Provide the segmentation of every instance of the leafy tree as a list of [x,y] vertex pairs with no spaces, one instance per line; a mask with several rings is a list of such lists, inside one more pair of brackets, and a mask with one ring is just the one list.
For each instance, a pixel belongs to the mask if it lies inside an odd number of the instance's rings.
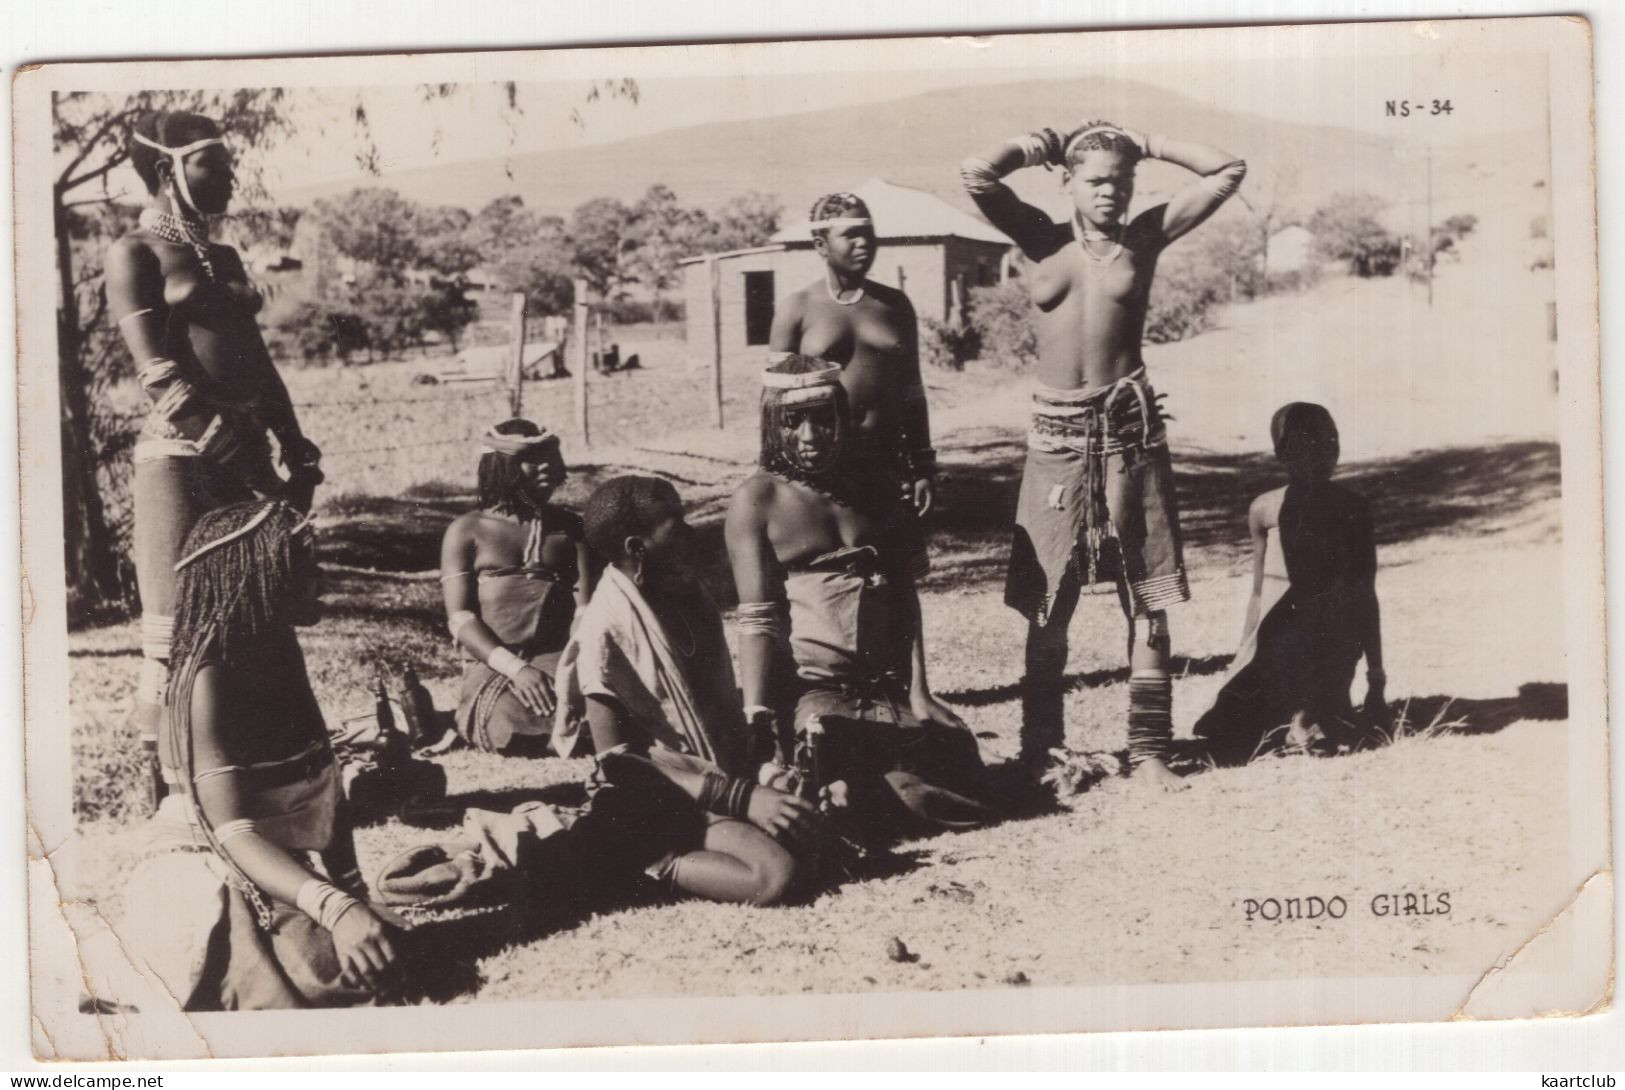
[[[250,208],[264,202],[259,153],[291,132],[297,94],[285,88],[240,88],[227,90],[57,93],[53,98],[53,144],[56,155],[52,185],[53,227],[56,241],[58,378],[61,393],[64,532],[70,615],[79,618],[95,606],[127,597],[132,581],[122,535],[109,519],[107,497],[126,495],[119,444],[108,441],[110,435],[129,436],[125,423],[98,398],[114,375],[129,367],[108,323],[101,286],[101,260],[107,242],[123,229],[115,217],[90,215],[88,209],[113,206],[126,195],[112,192],[110,178],[128,159],[134,121],[149,110],[187,110],[213,118],[227,131],[238,154],[239,203]],[[367,91],[354,91],[349,98],[356,162],[376,175],[380,156],[368,122]],[[588,81],[583,97],[587,103],[613,98],[639,100],[639,87],[634,79]],[[424,101],[453,97],[461,91],[456,83],[421,86]],[[508,117],[523,113],[516,83],[502,84]],[[587,123],[579,106],[569,112],[573,124]]]
[[750,190],[725,202],[712,217],[713,229],[705,249],[714,252],[748,248],[766,244],[780,226],[783,207],[777,197]]
[[1351,273],[1363,277],[1391,275],[1400,262],[1403,249],[1402,240],[1382,225],[1376,218],[1386,205],[1382,199],[1368,193],[1339,193],[1312,214],[1307,229],[1316,236],[1315,248],[1326,259],[1345,262]]
[[584,202],[573,211],[567,229],[574,269],[601,298],[607,299],[624,291],[626,284],[634,279],[626,259],[625,249],[638,243],[632,232],[633,212],[625,203],[613,197],[601,197]]
[[416,205],[390,188],[371,187],[354,190],[338,198],[318,200],[312,211],[328,237],[339,252],[355,261],[364,263],[398,280],[420,264],[423,255]]
[[680,261],[694,253],[702,239],[714,232],[714,226],[701,210],[681,207],[674,192],[664,184],[653,185],[632,209],[628,232],[631,244],[626,267],[628,273],[655,294],[654,314],[661,313],[660,296],[680,281]]
[[505,287],[526,294],[530,313],[558,315],[573,305],[572,270],[569,242],[562,217],[539,215],[524,207],[523,200],[515,195],[495,198],[473,218],[465,235]]
[[454,206],[418,207],[415,212],[415,222],[419,238],[419,259],[422,265],[455,282],[466,283],[467,274],[482,262],[481,249],[474,243],[471,232],[473,217],[466,209]]

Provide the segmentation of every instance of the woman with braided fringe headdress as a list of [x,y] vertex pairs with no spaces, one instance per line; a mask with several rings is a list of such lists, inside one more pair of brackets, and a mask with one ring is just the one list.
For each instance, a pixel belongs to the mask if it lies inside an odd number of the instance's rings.
[[848,400],[836,364],[788,353],[763,371],[761,470],[738,487],[729,504],[724,533],[740,603],[736,617],[743,698],[753,734],[777,738],[779,765],[789,765],[798,749],[805,755],[814,719],[828,748],[822,783],[809,785],[865,839],[982,824],[993,815],[983,800],[985,774],[974,735],[957,713],[929,690],[916,580],[925,567],[922,553],[891,533],[883,514],[846,501],[849,477],[866,473],[861,461],[853,465],[848,438]]
[[338,770],[294,630],[319,616],[319,579],[308,518],[281,500],[233,504],[203,514],[187,539],[179,564],[175,661],[160,749],[164,776],[171,788],[150,823],[148,851],[129,882],[125,938],[186,1010],[265,1009],[353,1005],[371,1000],[388,981],[397,955],[394,925],[366,903],[342,799]]
[[[104,264],[108,307],[133,357],[136,375],[153,404],[134,446],[134,559],[142,606],[143,667],[135,702],[136,726],[146,748],[154,747],[170,653],[175,587],[173,565],[197,515],[222,503],[281,494],[306,507],[320,477],[318,449],[303,435],[285,387],[272,364],[255,318],[261,303],[234,248],[211,243],[206,219],[225,213],[233,192],[232,160],[215,122],[186,112],[154,112],[139,118],[131,133],[130,159],[150,195],[137,227],[111,245]],[[273,468],[267,430],[275,435],[291,478],[285,481]]]

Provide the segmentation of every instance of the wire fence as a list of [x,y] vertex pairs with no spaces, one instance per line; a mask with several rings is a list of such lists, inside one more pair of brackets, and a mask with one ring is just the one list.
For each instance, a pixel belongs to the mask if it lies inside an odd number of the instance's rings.
[[[446,376],[453,358],[422,356],[353,366],[288,366],[282,373],[303,432],[321,448],[325,482],[317,495],[318,505],[357,498],[432,499],[473,492],[483,433],[512,414],[513,390],[499,377]],[[709,427],[714,417],[707,371],[690,366],[682,339],[629,341],[645,362],[638,370],[605,374],[589,372],[586,385],[591,417],[591,448],[586,445],[577,420],[577,376],[523,379],[518,390],[521,414],[560,434],[567,462],[587,465],[606,448],[651,450],[674,434]],[[126,604],[134,607],[136,595],[133,571],[133,440],[146,418],[148,402],[132,382],[108,390],[97,415],[98,479],[115,554],[127,559],[121,579]],[[738,402],[730,412],[733,422],[754,415],[754,388],[728,391]],[[578,359],[570,358],[571,371],[580,371]]]

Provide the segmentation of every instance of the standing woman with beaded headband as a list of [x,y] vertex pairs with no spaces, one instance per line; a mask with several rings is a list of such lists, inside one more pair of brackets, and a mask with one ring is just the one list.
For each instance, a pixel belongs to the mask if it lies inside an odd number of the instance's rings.
[[394,926],[365,902],[337,767],[294,631],[320,617],[319,578],[308,517],[282,501],[256,501],[219,507],[199,517],[179,562],[175,662],[161,747],[163,773],[172,788],[150,822],[148,848],[130,880],[122,936],[185,1010],[271,1009],[354,1005],[371,1000],[390,980],[397,953]]
[[479,508],[454,519],[443,536],[441,581],[450,634],[464,655],[464,672],[456,719],[458,733],[480,749],[500,753],[539,752],[551,732],[556,703],[553,685],[559,657],[571,634],[579,608],[586,606],[592,587],[590,556],[579,516],[549,502],[568,475],[557,434],[522,418],[496,424],[482,439],[478,474]]
[[[1247,169],[1241,159],[1212,148],[1090,120],[1066,135],[1045,128],[963,161],[963,184],[985,216],[1015,242],[1032,270],[1027,278],[1036,308],[1039,382],[1021,489],[1005,600],[1028,619],[1021,756],[1029,766],[1041,766],[1065,738],[1062,717],[1068,628],[1084,584],[1115,583],[1128,625],[1130,755],[1138,776],[1170,790],[1183,785],[1167,764],[1171,740],[1171,687],[1166,607],[1189,599],[1165,428],[1157,397],[1146,377],[1141,343],[1156,265],[1165,247],[1206,220],[1239,188]],[[1070,206],[1064,225],[1022,201],[1000,179],[1016,169],[1033,166],[1060,167]],[[1164,159],[1199,176],[1167,200],[1127,220],[1137,165],[1145,158]]]
[[875,228],[868,205],[852,192],[825,195],[812,206],[809,225],[815,249],[826,265],[822,279],[779,302],[769,338],[773,353],[793,352],[838,363],[850,406],[853,432],[852,460],[863,462],[893,504],[900,493],[914,513],[923,516],[934,504],[936,456],[931,441],[928,406],[920,372],[917,319],[912,305],[903,291],[866,279],[879,251]]
[[[780,302],[771,330],[769,370],[798,355],[837,365],[839,385],[843,388],[848,433],[843,440],[841,504],[880,524],[884,541],[910,555],[910,567],[925,570],[927,543],[922,520],[935,503],[936,452],[932,446],[928,406],[920,370],[917,316],[904,292],[866,279],[879,249],[869,206],[854,193],[838,192],[821,197],[810,210],[809,224],[816,251],[825,262],[824,277]],[[956,712],[932,698],[937,715],[962,726]],[[916,648],[923,662],[923,633],[916,633]],[[777,434],[764,437],[768,451],[778,442]]]
[[[154,745],[170,653],[175,587],[173,567],[185,537],[200,513],[230,501],[282,495],[307,510],[320,475],[318,449],[302,434],[286,389],[269,356],[256,321],[261,302],[235,249],[210,243],[206,218],[225,213],[233,191],[232,159],[214,121],[184,111],[143,115],[132,130],[130,159],[151,195],[135,229],[112,244],[104,264],[108,306],[132,355],[137,377],[153,404],[134,446],[134,557],[142,608],[143,665],[134,708],[138,731],[147,749]],[[289,477],[286,481],[273,467],[267,430],[276,436]]]

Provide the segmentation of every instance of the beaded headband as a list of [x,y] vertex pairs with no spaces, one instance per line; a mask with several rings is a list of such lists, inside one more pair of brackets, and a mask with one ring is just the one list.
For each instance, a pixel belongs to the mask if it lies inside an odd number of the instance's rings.
[[179,147],[170,147],[145,136],[138,132],[133,132],[132,136],[139,143],[168,155],[174,163],[174,175],[176,184],[187,208],[195,212],[196,205],[191,193],[184,169],[184,161],[187,156],[204,148],[217,145],[224,146],[225,140],[219,136],[203,138]]
[[516,457],[545,446],[559,444],[559,436],[544,427],[537,436],[523,436],[498,433],[494,427],[480,439],[482,449],[487,452]]
[[801,405],[824,402],[832,402],[834,398],[833,384],[821,384],[816,386],[787,390],[779,397],[779,405],[784,406]]
[[791,390],[819,386],[838,384],[842,368],[838,364],[818,361],[826,365],[817,370],[791,374],[773,370],[772,368],[795,357],[797,353],[783,352],[769,356],[769,368],[762,373],[762,385],[769,389]]
[[1088,136],[1103,133],[1111,133],[1117,135],[1134,146],[1135,141],[1123,130],[1117,126],[1109,124],[1100,124],[1083,129],[1076,133],[1068,140],[1063,149],[1062,158],[1062,163],[1070,163],[1071,157],[1078,144]]

